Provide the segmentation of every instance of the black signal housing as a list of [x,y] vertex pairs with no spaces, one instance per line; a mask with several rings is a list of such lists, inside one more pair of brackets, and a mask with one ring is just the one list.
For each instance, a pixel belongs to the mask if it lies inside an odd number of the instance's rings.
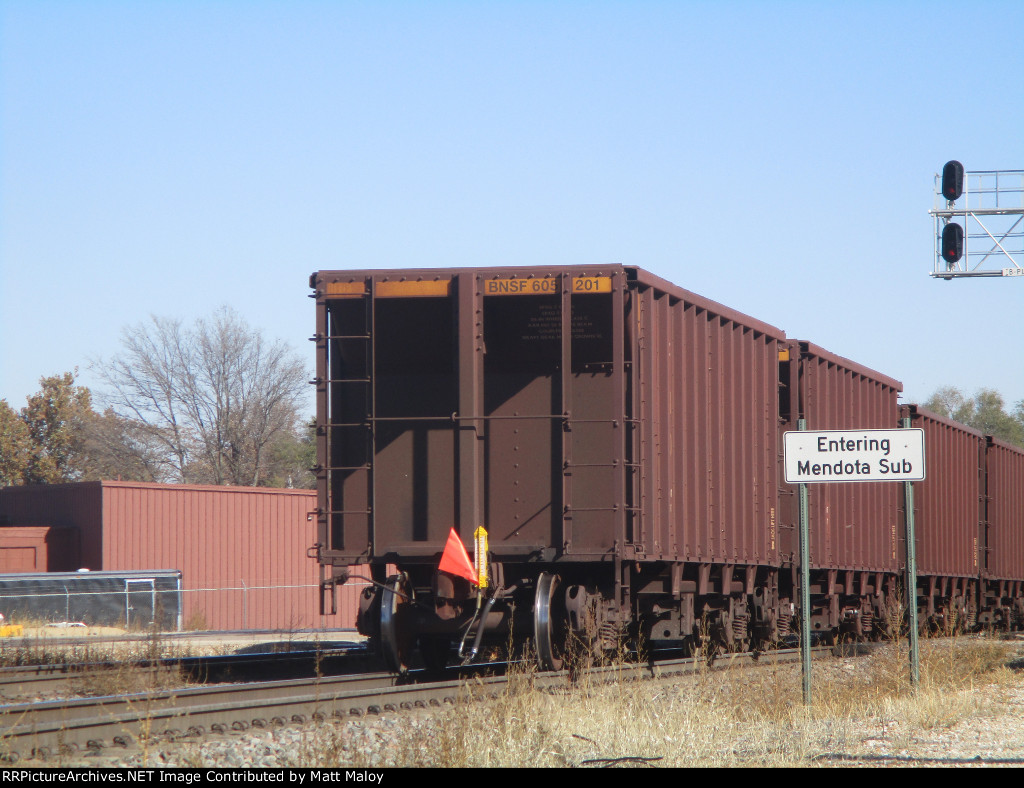
[[951,160],[944,165],[942,173],[942,181],[941,190],[945,199],[951,202],[959,199],[963,192],[964,174],[965,172],[963,164],[955,160]]

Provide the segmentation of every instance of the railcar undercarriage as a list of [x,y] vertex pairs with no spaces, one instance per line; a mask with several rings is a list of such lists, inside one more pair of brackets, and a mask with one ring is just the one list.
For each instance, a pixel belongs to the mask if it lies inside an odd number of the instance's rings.
[[[493,587],[481,592],[464,579],[437,570],[435,564],[409,564],[387,577],[385,565],[372,565],[373,584],[363,591],[356,626],[375,645],[388,668],[401,673],[418,666],[437,671],[452,663],[470,664],[500,655],[502,659],[530,653],[541,670],[559,670],[572,658],[600,659],[623,652],[646,655],[661,648],[708,654],[760,650],[798,639],[797,573],[791,568],[689,563],[571,563],[544,565],[513,562],[490,564]],[[900,578],[893,573],[815,569],[811,574],[810,628],[815,641],[876,640],[906,630]],[[993,580],[981,587],[971,578],[919,577],[917,600],[921,631],[935,633],[970,631],[981,627],[1007,630],[1024,628],[1024,584]]]
[[[491,575],[500,581],[482,593],[463,579],[437,571],[434,565],[410,564],[386,578],[381,567],[373,567],[378,580],[364,592],[357,621],[359,631],[377,644],[388,668],[402,673],[416,665],[438,670],[453,661],[468,663],[499,651],[520,654],[528,640],[539,668],[548,671],[562,668],[570,654],[596,660],[622,649],[642,654],[666,648],[705,653],[755,651],[792,640],[798,632],[793,573],[770,567],[685,563],[558,564],[542,566],[520,563],[491,565]],[[889,608],[895,608],[896,578],[888,574],[817,572],[812,580],[812,631],[817,638],[872,639],[884,632]]]

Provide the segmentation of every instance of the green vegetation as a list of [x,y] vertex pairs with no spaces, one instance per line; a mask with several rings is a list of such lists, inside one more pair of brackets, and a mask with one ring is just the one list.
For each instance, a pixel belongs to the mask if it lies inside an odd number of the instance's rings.
[[1017,403],[1012,412],[1007,412],[1003,397],[996,391],[989,389],[980,389],[973,397],[969,397],[957,388],[947,386],[939,389],[924,403],[925,407],[941,415],[967,425],[979,431],[1020,447],[1024,447],[1024,399]]

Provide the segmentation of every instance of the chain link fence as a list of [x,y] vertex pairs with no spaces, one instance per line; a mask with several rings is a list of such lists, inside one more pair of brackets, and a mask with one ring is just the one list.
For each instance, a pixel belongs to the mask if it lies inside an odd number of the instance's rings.
[[142,573],[89,572],[81,573],[0,576],[0,613],[8,623],[29,625],[76,624],[117,627],[129,630],[210,631],[330,629],[354,629],[360,596],[367,581],[354,579],[338,589],[338,615],[320,616],[319,584],[240,579],[234,584],[216,587],[189,588],[178,572]]

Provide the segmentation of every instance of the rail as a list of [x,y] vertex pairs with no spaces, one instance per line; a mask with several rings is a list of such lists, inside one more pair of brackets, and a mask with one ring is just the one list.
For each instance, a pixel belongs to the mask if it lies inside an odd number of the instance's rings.
[[[496,666],[476,666],[468,683],[461,673],[459,678],[432,682],[399,684],[395,674],[380,673],[190,688],[83,699],[0,706],[0,756],[9,763],[120,747],[127,748],[136,743],[201,736],[209,731],[218,733],[334,719],[441,706],[475,698],[497,697],[508,678],[483,672]],[[635,678],[659,678],[683,675],[708,669],[705,659],[688,658],[656,662],[596,667],[575,674],[613,681]],[[797,661],[799,655],[795,649],[761,654],[757,664],[742,654],[726,655],[709,669],[721,669],[746,658],[747,664],[758,665]],[[554,690],[572,679],[568,670],[537,673],[532,685],[541,690]],[[828,648],[816,649],[819,658],[831,652]]]

